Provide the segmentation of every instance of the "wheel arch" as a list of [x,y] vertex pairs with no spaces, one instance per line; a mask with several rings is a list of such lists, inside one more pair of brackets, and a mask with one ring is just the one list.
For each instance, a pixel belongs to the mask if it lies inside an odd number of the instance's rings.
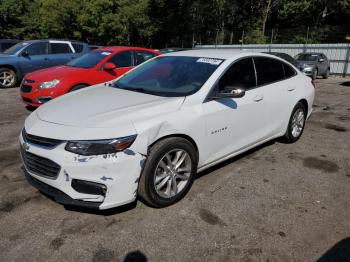
[[90,86],[90,84],[86,83],[77,83],[79,84],[75,84],[71,86],[68,90],[69,93],[74,87],[80,86],[78,85],[83,85],[87,87],[88,86]]
[[16,67],[12,65],[8,64],[2,64],[4,65],[0,65],[0,68],[7,68],[13,70],[16,74],[18,78],[18,71]]
[[171,134],[160,137],[149,145],[148,148],[148,150],[153,146],[160,141],[168,138],[177,137],[183,138],[190,142],[194,147],[197,153],[197,158],[199,155],[199,153],[198,146],[193,138],[188,135],[180,133],[174,133],[176,134]]
[[309,110],[309,106],[307,101],[304,97],[302,100],[301,98],[298,102],[302,103],[304,106],[306,110],[306,114],[308,114]]

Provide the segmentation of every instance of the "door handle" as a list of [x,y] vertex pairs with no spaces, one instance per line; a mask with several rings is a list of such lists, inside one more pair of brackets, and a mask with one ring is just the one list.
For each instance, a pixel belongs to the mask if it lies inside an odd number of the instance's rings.
[[45,57],[44,60],[46,61],[51,60],[47,57]]
[[258,102],[262,100],[263,100],[263,96],[261,95],[257,95],[255,96],[254,96],[253,100],[256,102]]
[[295,90],[295,87],[293,86],[289,86],[287,89],[287,91],[291,91]]

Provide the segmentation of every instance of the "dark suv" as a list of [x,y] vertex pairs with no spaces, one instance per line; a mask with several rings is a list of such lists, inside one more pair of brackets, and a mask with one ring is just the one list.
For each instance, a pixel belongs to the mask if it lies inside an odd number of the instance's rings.
[[23,41],[11,47],[2,53],[0,55],[0,88],[7,88],[15,86],[23,77],[26,74],[33,71],[57,65],[65,64],[69,61],[89,51],[88,44],[73,41],[51,40],[35,40],[31,41]]
[[316,79],[318,75],[319,76],[323,76],[323,78],[327,79],[329,75],[330,71],[330,63],[327,57],[322,53],[300,53],[295,57],[298,62],[298,66],[301,71],[306,75],[310,76],[312,79]]

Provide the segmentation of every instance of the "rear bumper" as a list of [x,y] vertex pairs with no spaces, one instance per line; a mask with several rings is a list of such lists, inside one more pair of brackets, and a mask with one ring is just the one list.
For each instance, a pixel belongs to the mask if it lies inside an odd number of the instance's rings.
[[44,183],[33,177],[27,172],[23,166],[22,167],[22,172],[28,182],[34,187],[43,193],[51,197],[57,202],[64,205],[71,206],[76,206],[93,209],[99,209],[99,206],[103,203],[101,202],[92,202],[74,199],[69,196],[61,191],[55,188]]

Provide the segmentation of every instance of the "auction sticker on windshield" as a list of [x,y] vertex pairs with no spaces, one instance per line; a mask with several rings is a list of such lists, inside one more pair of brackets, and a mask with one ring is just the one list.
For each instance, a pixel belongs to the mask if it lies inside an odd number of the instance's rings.
[[219,59],[207,58],[199,58],[197,61],[197,62],[202,63],[208,63],[214,65],[218,65],[224,60]]

